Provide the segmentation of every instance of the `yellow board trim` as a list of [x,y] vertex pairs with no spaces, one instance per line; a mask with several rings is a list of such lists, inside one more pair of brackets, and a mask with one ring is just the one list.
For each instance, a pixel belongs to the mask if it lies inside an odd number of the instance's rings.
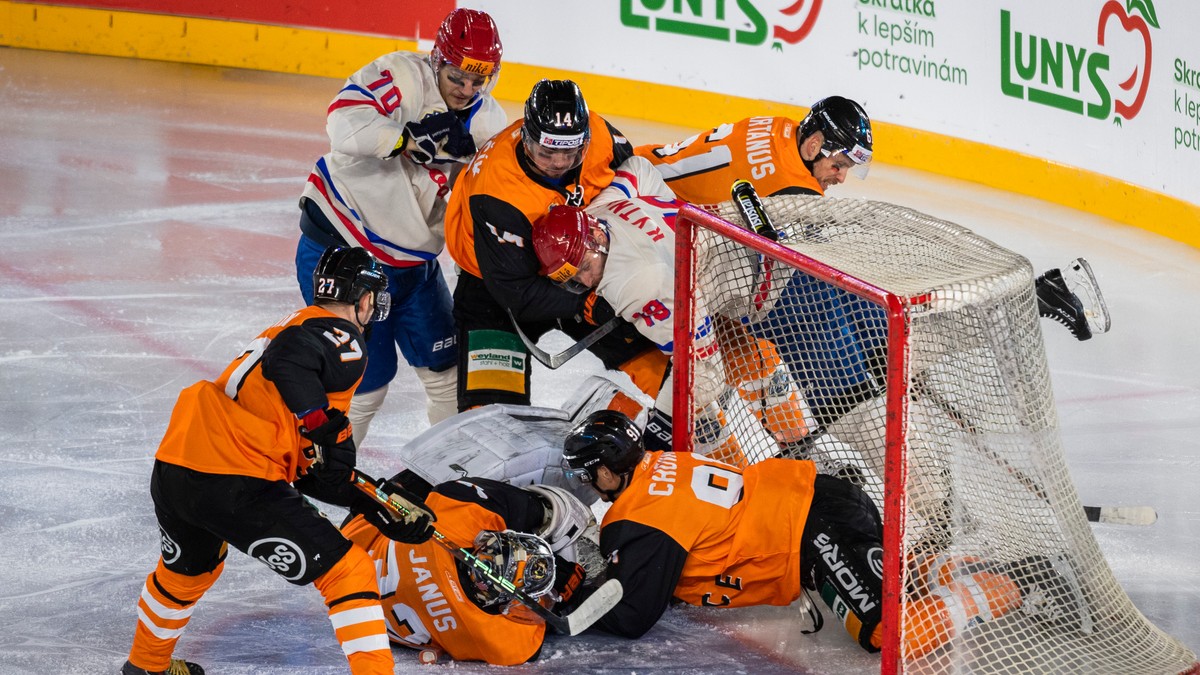
[[[343,78],[385,52],[418,49],[415,41],[357,34],[199,18],[0,1],[0,46],[128,57]],[[877,121],[875,160],[968,181],[1066,206],[1124,223],[1200,248],[1200,206],[1126,181],[998,147]],[[506,62],[494,93],[498,98],[522,102],[535,82],[540,78],[574,79],[586,93],[590,107],[607,113],[702,129],[720,121],[759,115],[782,115],[800,119],[807,111],[802,107],[609,77]]]

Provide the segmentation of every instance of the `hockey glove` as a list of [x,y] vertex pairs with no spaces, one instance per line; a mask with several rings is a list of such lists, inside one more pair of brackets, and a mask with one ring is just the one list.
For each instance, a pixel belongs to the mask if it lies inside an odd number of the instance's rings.
[[593,291],[586,296],[578,319],[595,326],[602,325],[616,316],[615,310],[611,306],[605,299],[599,296]]
[[461,120],[456,117],[456,123],[450,127],[447,139],[442,149],[444,154],[448,155],[462,162],[468,162],[477,150],[473,137]]
[[356,500],[352,508],[352,512],[361,513],[367,521],[376,527],[388,538],[405,544],[420,544],[430,539],[434,531],[432,513],[420,498],[393,482],[385,481],[379,489],[406,504],[409,512],[406,516],[402,517],[397,513],[367,497],[363,496]]
[[356,454],[350,422],[342,411],[332,408],[313,410],[303,417],[299,432],[305,438],[313,442],[313,446],[307,450],[313,462],[306,473],[295,482],[295,487],[305,494],[321,501],[340,506],[348,506],[352,504],[357,493],[351,483]]
[[424,165],[430,163],[437,156],[439,148],[449,139],[452,127],[462,127],[462,123],[454,112],[446,111],[439,113],[431,113],[421,120],[408,122],[405,126],[401,147],[405,148],[410,159],[418,164]]
[[556,555],[555,560],[556,572],[554,589],[560,603],[567,603],[586,580],[586,573],[582,565]]

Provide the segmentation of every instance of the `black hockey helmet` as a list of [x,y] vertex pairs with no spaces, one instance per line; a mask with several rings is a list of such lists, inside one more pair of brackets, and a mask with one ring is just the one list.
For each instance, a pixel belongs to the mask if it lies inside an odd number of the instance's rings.
[[369,252],[362,248],[333,246],[325,250],[314,269],[313,276],[314,301],[328,301],[356,305],[365,293],[373,293],[375,309],[369,321],[383,321],[390,311],[390,296],[387,291],[388,281],[380,263]]
[[631,473],[642,458],[644,449],[641,431],[628,416],[613,410],[603,409],[592,413],[570,431],[564,441],[564,449],[562,455],[562,466],[564,473],[583,482],[595,483],[599,466],[604,466],[619,476]]
[[579,88],[572,80],[555,80],[541,79],[533,88],[525,104],[522,132],[525,141],[553,150],[584,149],[590,139],[589,111]]
[[815,103],[808,114],[800,123],[798,141],[802,141],[817,131],[823,132],[824,140],[821,150],[823,155],[828,156],[838,153],[844,153],[857,164],[862,165],[871,162],[873,140],[870,120],[862,107],[852,100],[839,96],[830,96]]

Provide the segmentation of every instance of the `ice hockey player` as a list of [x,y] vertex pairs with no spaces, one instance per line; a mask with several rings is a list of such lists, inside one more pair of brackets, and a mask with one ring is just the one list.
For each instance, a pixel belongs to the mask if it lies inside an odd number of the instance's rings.
[[[455,559],[443,545],[433,540],[418,545],[391,541],[363,516],[355,516],[342,526],[342,533],[370,555],[374,561],[391,643],[419,650],[423,662],[445,656],[461,661],[478,660],[497,665],[515,665],[538,658],[546,630],[545,622],[503,589],[496,587],[475,569]],[[565,489],[534,484],[523,488],[484,478],[464,478],[435,485],[425,498],[428,506],[438,514],[437,529],[451,544],[473,550],[474,554],[489,563],[517,588],[549,607],[568,600],[585,578],[583,567],[561,556],[594,521],[591,511]],[[404,485],[420,496],[423,482],[408,471],[389,480],[388,486]]]
[[371,559],[310,504],[304,496],[359,511],[394,539],[421,543],[432,534],[428,513],[414,496],[412,519],[396,520],[350,484],[357,455],[345,410],[362,376],[366,352],[362,333],[369,323],[385,319],[389,310],[386,275],[371,255],[362,248],[331,248],[322,255],[313,273],[315,303],[293,313],[261,333],[215,380],[198,382],[182,391],[155,457],[150,486],[161,538],[161,557],[144,584],[137,606],[138,624],[123,675],[169,672],[173,675],[199,675],[201,666],[170,657],[200,598],[220,576],[229,545],[262,562],[293,585],[314,585],[324,597],[337,640],[343,645],[352,673],[392,673],[393,665]]
[[[513,320],[534,341],[551,329],[559,329],[578,341],[615,315],[607,303],[593,295],[577,296],[538,275],[538,262],[531,245],[533,222],[554,205],[586,206],[613,180],[616,168],[633,153],[628,141],[598,114],[589,110],[577,85],[569,80],[543,80],[535,84],[525,104],[524,117],[487,142],[465,172],[451,196],[446,219],[447,247],[461,270],[453,296],[460,349],[459,410],[464,410],[492,403],[530,404],[530,355],[514,329]],[[626,372],[641,391],[656,395],[669,359],[627,323],[589,347],[607,368]]]
[[[801,596],[801,587],[818,593],[836,613],[853,639],[868,652],[880,649],[882,525],[875,503],[852,481],[817,473],[811,461],[767,458],[742,470],[693,453],[645,452],[640,430],[623,414],[603,409],[588,416],[565,437],[562,468],[593,488],[610,505],[601,525],[600,548],[609,561],[608,576],[622,581],[623,599],[594,625],[602,630],[630,638],[642,636],[657,622],[673,598],[696,606],[725,607],[790,604]],[[905,658],[916,658],[935,649],[968,628],[1021,608],[1032,619],[1053,621],[1069,630],[1080,618],[1080,596],[1055,568],[1066,560],[1035,555],[1014,563],[990,564],[971,558],[914,561],[915,571],[928,581],[915,588],[905,607],[904,625],[911,628],[901,646]]]
[[[675,143],[639,146],[634,151],[654,163],[678,197],[693,204],[714,204],[726,201],[734,180],[750,180],[760,196],[789,195],[824,195],[829,188],[842,184],[851,172],[865,179],[872,159],[873,141],[871,122],[861,104],[840,96],[831,96],[817,101],[801,122],[784,117],[752,117],[701,132]],[[1081,257],[1062,269],[1050,269],[1037,278],[1035,285],[1040,315],[1063,324],[1080,341],[1089,339],[1093,334],[1106,332],[1111,324],[1107,309],[1089,265]],[[791,346],[779,345],[786,352]]]
[[399,51],[383,55],[350,76],[328,108],[327,128],[332,150],[318,160],[301,195],[300,237],[296,257],[297,278],[305,300],[312,302],[311,272],[324,247],[335,244],[366,248],[382,262],[396,309],[386,321],[375,323],[366,342],[372,356],[348,413],[360,445],[398,370],[398,349],[426,390],[428,418],[431,424],[456,413],[457,355],[450,293],[437,259],[444,246],[445,200],[462,167],[485,141],[507,124],[506,114],[490,93],[500,73],[502,47],[497,27],[488,13],[459,7],[444,18],[428,55]]
[[[675,263],[674,220],[680,203],[648,160],[634,156],[620,166],[615,180],[585,209],[557,205],[536,221],[532,242],[540,264],[539,273],[578,294],[596,293],[667,355],[673,352]],[[781,444],[799,442],[807,432],[801,396],[770,340],[752,337],[738,322],[742,317],[711,316],[697,321],[695,379],[697,416],[696,435],[705,448],[699,451],[738,465],[745,461],[735,434],[731,434],[717,399],[726,384],[735,387],[750,411]],[[672,383],[670,374],[659,391],[647,430],[651,449],[670,449],[672,425]],[[746,265],[759,263],[747,259]]]

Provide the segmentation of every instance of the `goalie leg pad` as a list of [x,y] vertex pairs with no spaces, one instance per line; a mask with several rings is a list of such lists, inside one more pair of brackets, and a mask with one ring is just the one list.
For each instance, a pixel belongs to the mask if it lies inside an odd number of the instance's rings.
[[530,394],[531,358],[523,343],[514,332],[502,330],[473,330],[468,332],[464,350],[460,349],[458,388],[458,407],[460,411],[495,403],[502,403],[529,406],[531,401]]

